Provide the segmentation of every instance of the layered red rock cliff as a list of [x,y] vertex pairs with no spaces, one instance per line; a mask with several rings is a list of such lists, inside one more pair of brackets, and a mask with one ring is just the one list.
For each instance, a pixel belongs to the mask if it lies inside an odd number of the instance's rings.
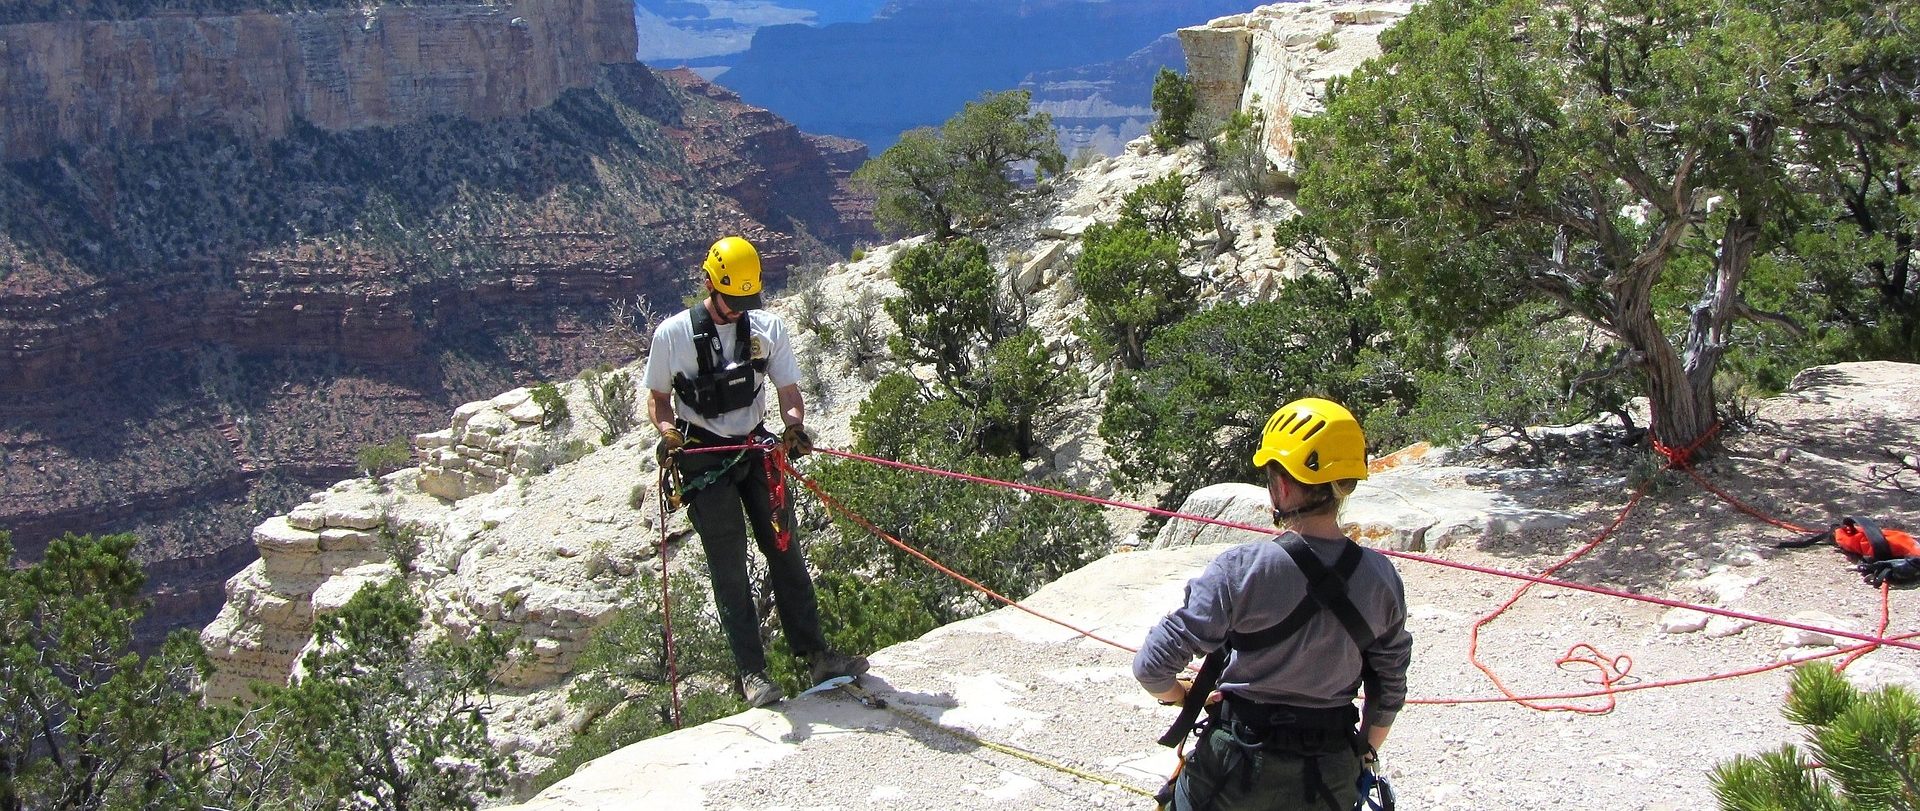
[[789,266],[872,236],[863,204],[844,182],[860,151],[819,141],[688,73],[656,74],[625,59],[633,51],[630,6],[620,0],[532,0],[511,5],[0,25],[0,382],[0,522],[28,558],[58,532],[137,531],[154,570],[162,624],[203,623],[218,604],[221,581],[251,557],[248,528],[353,470],[356,449],[422,431],[460,402],[623,357],[630,349],[600,338],[614,302],[644,297],[670,310],[689,288],[698,257],[718,233],[744,233],[761,244],[776,284]]
[[280,15],[262,13],[201,17],[178,13],[133,20],[79,20],[11,25],[0,28],[0,161],[44,156],[63,144],[129,144],[173,139],[215,126],[258,139],[282,136],[298,121],[329,130],[408,124],[436,115],[489,119],[516,116],[552,103],[564,90],[591,85],[598,65],[631,61],[636,46],[631,5],[623,0],[521,0],[497,5],[389,6]]

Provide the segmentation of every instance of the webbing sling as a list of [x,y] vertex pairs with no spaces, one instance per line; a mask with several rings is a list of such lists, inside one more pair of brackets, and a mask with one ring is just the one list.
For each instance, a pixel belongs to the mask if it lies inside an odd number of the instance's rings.
[[1870,543],[1873,555],[1872,561],[1883,561],[1892,560],[1898,557],[1893,553],[1883,530],[1872,520],[1855,516],[1851,516],[1844,519],[1844,523],[1853,524],[1864,534]]
[[[693,328],[699,375],[708,376],[715,372],[714,356],[724,356],[717,325],[705,306],[692,307]],[[751,347],[750,316],[744,312],[735,323],[735,353],[738,361],[743,363],[749,360]]]
[[1279,538],[1279,543],[1308,581],[1308,589],[1294,610],[1274,626],[1248,633],[1230,633],[1222,646],[1207,656],[1188,691],[1176,721],[1158,741],[1162,746],[1177,747],[1193,729],[1233,650],[1253,651],[1279,644],[1296,633],[1323,609],[1331,611],[1363,654],[1377,638],[1347,595],[1347,585],[1363,558],[1359,545],[1348,539],[1331,569],[1323,563],[1301,536],[1290,533]]

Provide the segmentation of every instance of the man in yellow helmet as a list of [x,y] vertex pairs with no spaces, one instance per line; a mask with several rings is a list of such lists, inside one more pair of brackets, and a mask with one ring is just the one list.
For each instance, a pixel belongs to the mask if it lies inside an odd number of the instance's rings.
[[[867,671],[866,659],[831,651],[822,633],[814,591],[802,550],[777,532],[764,450],[681,454],[682,447],[769,446],[774,438],[764,427],[767,381],[773,385],[784,430],[780,440],[795,457],[811,452],[812,442],[804,427],[805,405],[799,386],[800,371],[783,320],[762,309],[761,263],[755,247],[743,237],[730,236],[713,243],[704,262],[707,296],[700,304],[663,321],[654,333],[642,383],[650,391],[649,418],[661,435],[656,451],[661,464],[679,464],[690,518],[706,553],[717,609],[738,669],[738,686],[744,699],[756,708],[782,699],[782,692],[770,681],[747,569],[748,527],[768,564],[768,579],[789,647],[806,660],[816,683],[835,676],[857,676]],[[792,527],[790,510],[778,519],[783,526]]]
[[[1411,647],[1403,585],[1389,559],[1346,538],[1337,519],[1341,503],[1367,475],[1364,435],[1351,413],[1336,403],[1311,397],[1287,404],[1269,418],[1252,463],[1263,472],[1279,536],[1224,550],[1187,588],[1184,605],[1151,629],[1134,662],[1134,675],[1146,690],[1165,703],[1191,702],[1192,708],[1161,743],[1173,745],[1183,740],[1200,705],[1216,685],[1221,697],[1163,807],[1185,811],[1348,811],[1355,808],[1363,769],[1382,745],[1404,700]],[[1191,688],[1176,678],[1195,656],[1209,657]],[[1367,688],[1364,714],[1352,706],[1363,680]]]

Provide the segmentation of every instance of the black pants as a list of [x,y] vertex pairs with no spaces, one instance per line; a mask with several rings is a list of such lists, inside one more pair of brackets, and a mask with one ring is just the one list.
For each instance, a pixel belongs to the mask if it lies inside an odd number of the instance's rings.
[[[762,452],[748,451],[736,462],[737,452],[683,454],[680,463],[682,477],[690,484],[731,463],[718,479],[686,495],[689,515],[706,554],[717,609],[735,661],[741,673],[764,671],[768,668],[748,572],[747,527],[768,563],[768,576],[781,624],[791,649],[802,656],[828,648],[821,631],[813,586],[797,537],[783,553],[777,546]],[[783,520],[791,528],[791,504]]]

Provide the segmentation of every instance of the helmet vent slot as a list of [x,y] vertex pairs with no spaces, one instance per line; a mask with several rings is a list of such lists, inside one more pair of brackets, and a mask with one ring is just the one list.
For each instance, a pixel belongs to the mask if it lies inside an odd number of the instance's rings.
[[1316,424],[1301,437],[1302,441],[1309,440],[1328,425],[1324,420]]

